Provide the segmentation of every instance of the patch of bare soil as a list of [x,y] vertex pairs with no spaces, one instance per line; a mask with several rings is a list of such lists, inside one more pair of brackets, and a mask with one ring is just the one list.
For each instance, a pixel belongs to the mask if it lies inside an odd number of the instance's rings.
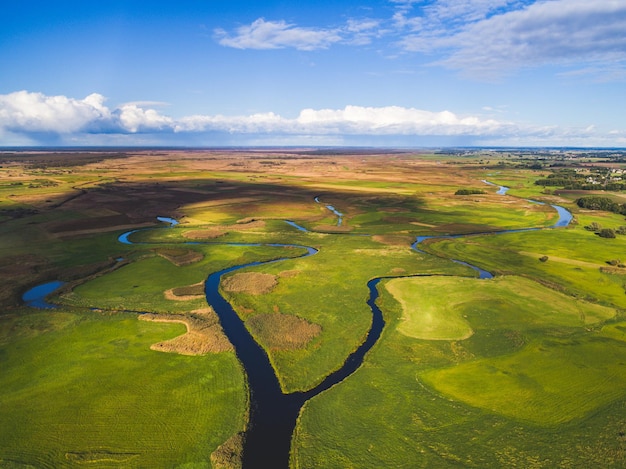
[[222,236],[228,233],[220,228],[216,227],[208,229],[200,230],[194,230],[183,232],[182,237],[189,239],[214,239]]
[[244,437],[243,431],[232,436],[221,445],[211,454],[210,458],[213,469],[240,469],[242,466],[242,460]]
[[182,323],[188,328],[186,333],[169,340],[153,344],[150,348],[157,351],[176,353],[184,355],[201,355],[228,351],[232,351],[233,347],[221,328],[217,314],[210,308],[203,308],[184,315],[168,314],[144,314],[139,316],[140,320],[149,321]]
[[205,297],[204,281],[192,285],[174,288],[166,290],[164,293],[165,298],[169,300],[182,301],[193,300]]
[[269,293],[277,284],[276,276],[269,274],[249,272],[244,273],[237,273],[223,280],[222,285],[225,291],[236,293],[246,293],[256,295]]
[[191,264],[199,261],[203,259],[203,253],[190,249],[162,248],[154,250],[158,255],[166,259],[172,263],[177,266],[182,266]]
[[415,221],[411,221],[410,224],[418,226],[430,227],[431,228],[435,227],[437,225],[431,224],[429,224]]
[[322,329],[320,325],[309,322],[302,318],[293,315],[278,313],[262,314],[251,317],[246,324],[261,343],[270,348],[276,350],[291,350],[304,348],[311,340],[320,334]]
[[373,240],[382,244],[390,245],[395,246],[410,246],[415,240],[415,238],[410,236],[385,235],[384,235],[374,235],[372,238]]

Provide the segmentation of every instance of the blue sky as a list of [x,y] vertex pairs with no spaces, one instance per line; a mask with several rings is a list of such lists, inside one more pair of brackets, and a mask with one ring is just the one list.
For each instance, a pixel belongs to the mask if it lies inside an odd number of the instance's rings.
[[382,0],[376,1],[318,0],[314,2],[221,0],[133,1],[22,1],[3,4],[0,42],[0,145],[238,145],[489,146],[626,146],[626,0]]

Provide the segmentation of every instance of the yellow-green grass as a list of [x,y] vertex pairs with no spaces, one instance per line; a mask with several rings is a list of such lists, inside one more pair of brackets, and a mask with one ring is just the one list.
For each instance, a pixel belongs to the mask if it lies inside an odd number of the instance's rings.
[[182,267],[178,267],[162,257],[156,256],[126,265],[106,275],[91,280],[74,288],[72,292],[64,294],[61,298],[62,304],[110,310],[123,310],[153,312],[183,312],[201,308],[207,304],[203,298],[189,301],[175,301],[166,299],[164,292],[169,289],[188,285],[200,282],[206,278],[206,273],[196,268],[194,264]]
[[472,301],[464,296],[453,298],[447,293],[445,285],[434,285],[430,281],[428,286],[420,283],[416,278],[402,278],[391,280],[384,285],[387,289],[401,305],[403,310],[403,322],[398,326],[398,330],[409,337],[430,340],[461,340],[467,338],[473,334],[472,328],[462,316],[463,310],[458,306]]
[[185,223],[196,224],[208,223],[219,224],[233,224],[252,213],[256,219],[270,218],[289,219],[296,219],[316,217],[320,216],[319,207],[312,198],[296,200],[286,200],[282,197],[275,195],[271,197],[258,197],[253,205],[254,199],[246,200],[221,200],[192,204],[179,208],[185,218]]
[[[372,321],[372,313],[366,302],[368,295],[367,282],[374,277],[406,275],[416,272],[472,275],[472,270],[449,261],[418,253],[405,246],[385,246],[364,236],[332,235],[305,235],[320,250],[316,255],[252,268],[251,271],[273,274],[278,278],[278,283],[270,293],[259,295],[223,291],[244,320],[253,315],[279,312],[294,315],[321,326],[321,333],[304,348],[296,350],[267,350],[285,391],[306,390],[318,383],[328,374],[342,365],[348,355],[359,346],[364,339]],[[282,271],[295,271],[298,275],[281,277]]]
[[166,299],[164,292],[169,289],[186,286],[201,282],[207,278],[210,273],[231,266],[259,260],[269,259],[292,254],[280,248],[230,246],[213,245],[215,246],[194,246],[205,255],[202,260],[188,265],[178,266],[159,256],[148,257],[126,265],[106,275],[92,279],[74,288],[72,292],[63,295],[61,301],[67,305],[105,309],[156,312],[187,312],[207,306],[204,298],[186,301],[175,301]]
[[601,336],[621,341],[626,342],[626,323],[622,322],[618,322],[616,323],[608,324],[604,326],[600,332]]
[[[531,303],[519,305],[518,310],[510,310],[511,302],[503,302],[497,315],[493,311],[499,296],[494,296],[482,311],[475,311],[466,318],[475,330],[475,335],[463,341],[421,340],[406,336],[399,331],[403,313],[401,305],[382,287],[379,302],[387,323],[380,340],[367,356],[364,365],[347,380],[308,402],[301,413],[292,445],[292,467],[355,467],[364,468],[397,467],[447,468],[460,467],[622,467],[626,462],[622,432],[626,398],[623,366],[626,344],[624,331],[607,326],[611,334],[622,337],[621,342],[599,336],[574,315],[561,319],[557,310],[542,318],[542,309]],[[518,368],[525,367],[526,373],[547,387],[542,391],[537,385],[533,402],[523,400],[518,388],[530,381],[518,376],[519,382],[501,388],[496,398],[500,408],[494,411],[485,397],[480,406],[440,391],[437,383],[425,384],[423,376],[436,376],[439,371],[472,370],[481,365],[475,376],[468,373],[446,380],[454,386],[466,377],[463,397],[496,388],[498,373],[492,372],[497,364],[514,376]],[[459,288],[465,292],[494,281],[457,279],[463,281]],[[540,402],[556,406],[563,414],[541,408]],[[541,286],[534,284],[537,288],[534,294],[538,297],[547,294]],[[440,290],[440,295],[455,295],[449,288]],[[446,280],[439,278],[418,278],[417,281]],[[527,282],[531,295],[534,282]],[[617,373],[616,384],[610,378]]]
[[[457,196],[451,195],[444,197],[429,196],[416,221],[424,223],[437,225],[435,232],[443,232],[448,234],[517,228],[549,226],[557,222],[557,216],[554,210],[549,207],[531,203],[523,199],[493,195]],[[465,224],[468,228],[462,228]]]
[[546,187],[533,184],[536,180],[544,178],[548,172],[544,171],[528,170],[519,170],[513,171],[509,170],[500,172],[488,171],[484,172],[480,178],[498,185],[509,187],[506,196],[510,196],[534,199],[534,200],[541,199],[547,196],[545,192]]
[[542,425],[556,425],[580,418],[615,400],[626,396],[626,343],[586,336],[580,339],[546,339],[530,345],[520,352],[509,356],[479,360],[473,362],[460,364],[452,368],[430,371],[420,375],[421,380],[442,394],[480,408],[515,419],[526,420]]
[[[482,236],[454,239],[444,239],[425,245],[426,249],[432,252],[468,262],[493,272],[521,274],[554,285],[578,297],[590,299],[622,308],[626,308],[626,297],[624,288],[625,276],[608,273],[602,271],[609,261],[623,258],[626,247],[626,237],[618,235],[617,239],[604,239],[578,226],[570,229],[559,229],[540,231],[502,234],[493,236]],[[543,255],[548,257],[546,262],[538,261]]]
[[[0,320],[0,330],[11,329],[0,343],[1,370],[0,379],[0,467],[7,462],[38,467],[74,467],[78,464],[94,467],[176,467],[189,464],[193,467],[209,467],[210,453],[245,425],[246,394],[243,373],[233,353],[229,352],[196,357],[160,353],[149,349],[153,343],[179,335],[185,330],[184,325],[140,322],[135,315],[122,314],[110,316],[83,313],[79,315],[56,310],[44,313],[51,318],[47,326],[41,317],[43,313],[23,316],[19,322],[5,318]],[[34,326],[39,328],[37,335],[27,331]]]
[[525,278],[514,276],[506,276],[488,280],[448,277],[417,277],[394,279],[387,282],[385,286],[402,307],[402,321],[398,327],[399,331],[407,336],[427,340],[461,340],[473,335],[472,320],[475,316],[493,315],[492,324],[505,324],[509,327],[521,327],[547,325],[571,327],[582,326],[607,320],[615,315],[614,309],[573,299]]

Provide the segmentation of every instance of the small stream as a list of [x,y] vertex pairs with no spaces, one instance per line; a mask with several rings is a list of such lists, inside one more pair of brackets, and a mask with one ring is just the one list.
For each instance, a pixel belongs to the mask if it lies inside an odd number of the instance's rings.
[[[487,232],[482,232],[453,235],[431,236],[418,236],[415,241],[411,246],[414,250],[421,253],[428,254],[426,251],[419,249],[418,245],[428,239],[454,239],[471,236],[501,234],[522,232],[529,231],[537,231],[545,228],[540,227],[529,228],[513,229]],[[554,205],[549,205],[557,211],[558,216],[558,220],[551,228],[567,227],[571,222],[574,215],[562,206]],[[480,279],[490,279],[494,277],[492,273],[466,262],[454,259],[450,259],[451,261],[471,268],[478,273]],[[503,186],[499,186],[492,182],[485,180],[481,180],[486,184],[499,187],[499,189],[496,193],[500,195],[505,195],[510,188]],[[528,199],[529,202],[541,205],[547,205],[542,202]]]
[[[341,226],[342,224],[343,217],[343,213],[337,211],[335,207],[331,205],[325,205],[326,208],[332,212],[338,217],[337,226]],[[319,196],[316,196],[314,199],[316,203],[321,204],[320,199],[319,201]]]

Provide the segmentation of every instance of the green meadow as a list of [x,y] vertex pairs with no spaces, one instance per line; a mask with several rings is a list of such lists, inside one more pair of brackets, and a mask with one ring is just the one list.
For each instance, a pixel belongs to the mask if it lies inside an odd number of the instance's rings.
[[[255,314],[266,314],[276,312],[298,316],[322,327],[322,333],[305,348],[297,350],[267,350],[284,389],[289,392],[308,389],[319,383],[326,375],[340,367],[346,357],[363,341],[371,323],[371,309],[365,304],[368,296],[367,281],[372,278],[388,276],[407,275],[419,272],[442,274],[471,275],[471,270],[453,263],[417,253],[407,245],[391,246],[374,241],[368,237],[333,235],[313,236],[311,240],[320,251],[313,256],[257,267],[254,271],[279,276],[278,284],[271,292],[261,295],[224,292],[245,319]],[[280,276],[283,271],[293,272],[288,276]]]
[[41,313],[25,312],[21,315],[8,317],[1,322],[0,353],[2,364],[0,403],[0,467],[7,467],[173,467],[210,467],[208,461],[212,452],[233,434],[243,429],[247,401],[242,370],[232,352],[193,357],[153,352],[148,348],[151,344],[181,334],[185,326],[138,321],[136,315],[124,314],[70,313],[60,309]]
[[[578,225],[571,228],[565,229],[512,233],[490,236],[475,236],[463,239],[445,239],[425,244],[424,248],[431,252],[472,263],[486,270],[503,274],[515,273],[524,275],[544,282],[575,296],[622,308],[626,308],[626,296],[625,292],[626,276],[618,269],[608,270],[610,260],[623,258],[626,247],[626,238],[604,239]],[[547,259],[544,263],[538,259],[547,255]]]
[[[578,301],[528,280],[508,276],[492,280],[458,279],[437,276],[386,280],[380,301],[387,323],[383,336],[371,352],[366,363],[348,381],[309,401],[301,414],[292,457],[293,467],[594,467],[619,465],[624,446],[621,415],[626,407],[623,388],[626,377],[623,323],[608,324],[606,333],[601,328],[617,314],[614,309]],[[423,316],[438,314],[463,325],[456,329],[459,335],[470,327],[474,334],[466,338],[444,339],[431,328],[430,337],[420,338],[407,334],[415,323],[433,327]],[[423,309],[408,301],[412,297],[429,307]],[[441,333],[450,334],[448,325]],[[397,291],[404,292],[398,301]]]
[[[378,302],[386,323],[381,336],[355,374],[305,403],[300,414],[291,446],[291,467],[418,468],[496,467],[569,468],[626,467],[626,267],[626,235],[607,240],[584,227],[595,223],[615,230],[626,223],[622,215],[581,210],[573,203],[577,195],[533,184],[550,171],[528,169],[536,161],[506,151],[462,156],[413,152],[382,155],[265,150],[257,153],[215,151],[118,154],[102,158],[95,154],[39,156],[3,161],[0,205],[0,467],[237,468],[238,435],[247,426],[248,402],[245,373],[232,350],[192,356],[150,348],[187,332],[184,324],[138,321],[138,312],[184,317],[208,307],[201,285],[209,274],[235,265],[279,260],[235,271],[224,278],[220,290],[266,351],[285,393],[311,389],[344,363],[346,357],[362,343],[372,322],[367,281],[380,277]],[[49,280],[64,280],[67,286],[49,298],[57,309],[37,310],[22,306],[19,296],[29,288]],[[554,229],[556,210],[528,199],[563,205],[576,215],[571,227]],[[495,274],[494,279],[479,280],[475,271],[452,260],[474,264]],[[169,229],[156,216],[175,217],[181,224]],[[505,197],[482,179],[512,188]],[[423,253],[410,248],[417,236],[433,236],[419,246]],[[118,243],[118,235],[132,229],[131,244]],[[458,189],[481,189],[485,194],[454,195]],[[326,205],[332,205],[343,214],[342,226]],[[300,246],[312,246],[319,251],[310,257]],[[485,234],[524,227],[538,230]],[[285,223],[291,219],[307,232]]]

